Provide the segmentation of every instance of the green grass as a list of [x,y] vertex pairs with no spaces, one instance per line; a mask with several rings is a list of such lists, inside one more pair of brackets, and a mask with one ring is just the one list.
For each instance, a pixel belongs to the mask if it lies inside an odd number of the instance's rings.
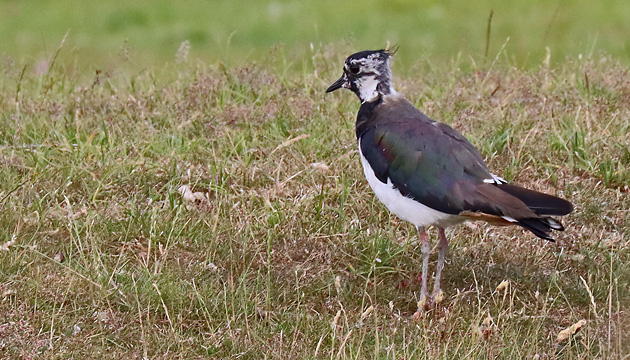
[[[463,0],[425,1],[398,0],[385,2],[373,0],[353,1],[270,1],[248,0],[174,1],[160,0],[94,2],[69,0],[41,1],[4,1],[0,3],[0,31],[6,40],[0,43],[0,53],[33,66],[43,66],[63,37],[68,32],[67,46],[61,56],[66,62],[81,69],[114,71],[122,67],[120,59],[126,59],[125,69],[139,69],[174,61],[177,50],[184,41],[190,41],[192,59],[201,58],[206,64],[220,61],[239,66],[263,59],[274,46],[289,63],[299,66],[302,60],[309,58],[311,43],[316,47],[345,40],[352,50],[381,48],[388,44],[399,44],[404,51],[399,54],[400,72],[405,72],[420,60],[430,59],[434,63],[447,62],[459,56],[465,64],[489,62],[504,45],[514,63],[522,67],[536,67],[545,56],[547,47],[552,49],[552,63],[562,63],[566,57],[588,56],[604,50],[627,64],[630,57],[627,35],[630,31],[630,8],[624,0],[528,1],[511,1],[489,0],[472,2]],[[487,38],[487,22],[492,11],[491,37]]]
[[[324,95],[324,89],[339,76],[346,46],[316,47],[301,65],[303,72],[286,71],[290,64],[233,66],[186,60],[137,72],[122,70],[94,75],[69,71],[62,61],[38,75],[19,62],[6,66],[0,97],[0,207],[0,358],[141,358],[345,358],[422,359],[488,358],[569,359],[619,358],[627,354],[630,295],[629,199],[630,159],[628,151],[630,80],[627,69],[609,56],[575,59],[522,71],[507,59],[488,66],[468,61],[463,72],[455,65],[420,62],[395,80],[398,90],[431,116],[451,124],[480,148],[492,170],[518,183],[567,198],[577,206],[555,244],[546,243],[518,229],[469,224],[448,231],[452,245],[444,275],[445,302],[416,323],[411,320],[419,287],[420,247],[412,227],[389,214],[375,198],[362,176],[354,136],[354,119],[359,103],[351,93]],[[589,321],[572,342],[557,344],[557,332],[582,319]],[[188,203],[177,190],[186,184],[207,198]],[[511,283],[505,290],[494,290],[505,279]]]

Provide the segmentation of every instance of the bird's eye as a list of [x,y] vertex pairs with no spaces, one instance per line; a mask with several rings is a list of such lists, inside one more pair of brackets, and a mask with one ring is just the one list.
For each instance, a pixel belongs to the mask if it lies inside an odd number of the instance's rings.
[[357,64],[350,64],[348,69],[350,73],[354,74],[358,74],[360,70],[360,66]]

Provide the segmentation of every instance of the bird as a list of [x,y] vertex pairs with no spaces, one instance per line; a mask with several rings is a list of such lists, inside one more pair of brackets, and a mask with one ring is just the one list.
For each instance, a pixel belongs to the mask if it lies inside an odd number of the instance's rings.
[[[326,89],[326,94],[345,87],[356,94],[361,103],[357,116],[355,128],[361,162],[367,181],[378,199],[397,217],[416,226],[421,241],[422,267],[421,287],[417,314],[441,302],[445,298],[440,283],[448,246],[445,229],[467,221],[481,220],[493,225],[518,225],[544,240],[555,241],[551,235],[552,230],[564,231],[564,227],[557,217],[573,212],[573,204],[564,199],[515,185],[490,172],[480,152],[460,133],[448,125],[429,118],[393,88],[390,62],[396,50],[382,49],[361,51],[351,55],[345,60],[342,76]],[[432,294],[428,294],[427,281],[428,267],[431,245],[427,233],[429,225],[438,229],[438,255]]]

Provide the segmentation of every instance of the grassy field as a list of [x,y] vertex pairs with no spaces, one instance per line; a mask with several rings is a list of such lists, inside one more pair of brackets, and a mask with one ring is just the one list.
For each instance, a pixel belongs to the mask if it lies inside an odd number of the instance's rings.
[[[260,60],[273,47],[298,69],[310,56],[310,46],[346,41],[351,49],[380,48],[388,43],[399,44],[405,51],[398,55],[399,72],[405,72],[420,60],[438,63],[461,57],[470,65],[469,57],[476,62],[485,62],[487,53],[492,58],[504,46],[514,63],[521,67],[534,68],[545,58],[547,46],[552,49],[552,64],[603,50],[628,64],[630,59],[630,46],[627,35],[630,31],[630,8],[625,0],[524,1],[406,0],[380,1],[376,0],[348,1],[325,0],[315,1],[278,0],[274,1],[244,0],[173,1],[162,0],[110,1],[102,2],[66,0],[48,1],[0,1],[0,28],[4,41],[0,42],[0,54],[7,54],[18,61],[33,64],[49,59],[66,33],[68,37],[65,49],[60,55],[64,63],[85,70],[99,69],[103,71],[121,68],[120,57],[130,60],[123,68],[135,71],[174,60],[174,55],[182,42],[190,41],[192,59],[201,58],[206,63],[222,62],[237,66]],[[492,11],[491,35],[487,39],[488,19]]]
[[[129,75],[122,61],[119,71],[88,74],[69,71],[66,63],[49,60],[47,68],[33,71],[28,61],[5,61],[1,93],[0,162],[0,357],[60,359],[172,358],[397,359],[570,359],[621,358],[629,353],[630,314],[629,186],[630,182],[630,73],[612,57],[603,55],[563,61],[554,65],[542,61],[528,71],[514,65],[506,55],[494,63],[464,62],[469,71],[461,71],[457,63],[418,62],[395,80],[399,91],[430,115],[459,129],[481,150],[493,171],[519,184],[567,197],[577,208],[565,221],[568,230],[557,237],[557,243],[546,243],[520,230],[470,224],[449,230],[452,245],[442,283],[447,300],[416,323],[411,319],[419,289],[420,249],[413,227],[392,217],[375,198],[364,180],[356,150],[353,121],[359,104],[351,93],[324,95],[325,88],[339,76],[347,45],[328,45],[311,49],[299,71],[288,71],[281,54],[271,53],[265,65],[234,66],[190,60],[182,49],[174,62]],[[557,333],[584,318],[586,325],[569,341],[557,342]],[[186,185],[192,193],[179,192]]]
[[[14,359],[175,359],[206,358],[263,359],[624,359],[630,354],[630,154],[630,45],[630,7],[622,0],[570,1],[396,1],[184,1],[84,2],[60,1],[0,2],[0,30],[7,41],[0,42],[0,262],[0,358]],[[566,197],[576,205],[556,243],[546,243],[521,230],[471,223],[448,230],[451,246],[442,284],[446,300],[415,323],[412,319],[420,286],[420,245],[412,226],[393,217],[375,198],[364,178],[356,150],[354,122],[359,103],[350,92],[323,94],[327,86],[339,77],[344,57],[357,50],[388,45],[400,44],[394,65],[395,87],[429,115],[458,129],[479,148],[494,172],[521,185]],[[587,321],[570,340],[558,341],[558,333],[581,320]]]

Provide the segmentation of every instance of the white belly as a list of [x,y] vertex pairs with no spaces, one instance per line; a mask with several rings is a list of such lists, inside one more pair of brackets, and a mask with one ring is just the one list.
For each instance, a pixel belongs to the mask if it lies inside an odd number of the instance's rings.
[[399,190],[394,187],[389,177],[386,184],[380,181],[361,152],[359,151],[365,175],[369,184],[375,193],[378,199],[393,213],[400,218],[410,222],[416,226],[416,227],[434,225],[442,228],[458,224],[466,219],[457,215],[453,215],[441,212],[431,208],[401,194]]

